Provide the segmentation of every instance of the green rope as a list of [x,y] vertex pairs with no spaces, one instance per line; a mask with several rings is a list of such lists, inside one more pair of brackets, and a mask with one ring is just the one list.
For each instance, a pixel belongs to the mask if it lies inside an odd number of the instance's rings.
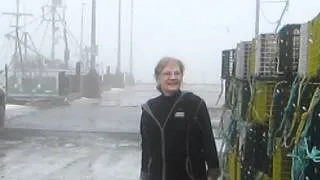
[[304,124],[304,128],[302,133],[297,132],[296,137],[296,138],[304,140],[302,141],[297,141],[297,143],[293,150],[292,154],[289,155],[292,157],[292,166],[291,173],[292,179],[301,179],[305,177],[304,171],[309,164],[309,160],[311,160],[314,162],[319,163],[320,161],[320,151],[316,147],[312,147],[310,152],[310,149],[309,151],[311,144],[310,146],[311,137],[307,138],[310,127],[312,127],[312,123],[315,106],[319,104],[320,100],[320,89],[318,88],[317,88],[313,95],[312,99],[310,102],[309,108],[307,112],[308,114],[306,121],[307,122],[300,122],[301,124],[301,128]]
[[289,120],[292,118],[294,110],[294,105],[296,102],[297,98],[297,94],[300,82],[300,78],[297,76],[294,81],[292,85],[291,91],[290,92],[290,96],[286,107],[284,111],[284,113],[280,126],[278,129],[276,133],[277,134],[284,131],[284,129]]

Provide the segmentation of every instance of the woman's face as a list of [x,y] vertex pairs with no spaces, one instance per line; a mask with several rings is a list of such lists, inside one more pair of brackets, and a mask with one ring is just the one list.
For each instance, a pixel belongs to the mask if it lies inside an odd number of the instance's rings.
[[166,95],[171,95],[177,92],[180,88],[183,76],[177,63],[175,62],[169,62],[164,68],[161,73],[159,77],[159,81],[161,88],[162,92]]

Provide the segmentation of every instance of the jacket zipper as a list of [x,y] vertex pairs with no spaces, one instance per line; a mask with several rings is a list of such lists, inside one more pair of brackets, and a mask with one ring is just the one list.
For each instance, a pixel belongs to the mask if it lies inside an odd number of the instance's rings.
[[158,126],[159,126],[161,138],[161,151],[162,167],[162,180],[166,180],[166,168],[165,153],[165,138],[164,129],[166,122],[163,127],[161,125],[159,121],[155,118],[153,114],[150,116],[152,116]]
[[165,139],[164,130],[165,129],[161,128],[161,142],[162,146],[161,144],[162,152],[162,180],[165,180],[166,178],[166,168],[165,153]]

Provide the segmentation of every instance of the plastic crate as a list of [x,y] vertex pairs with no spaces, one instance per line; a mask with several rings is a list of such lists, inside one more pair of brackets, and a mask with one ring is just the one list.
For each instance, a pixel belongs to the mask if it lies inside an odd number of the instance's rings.
[[320,65],[320,55],[319,51],[320,45],[320,15],[319,15],[313,19],[310,23],[309,33],[310,37],[308,48],[308,55],[309,53],[308,60],[308,76],[311,77],[316,77],[319,75]]
[[270,176],[272,175],[271,163],[272,163],[271,159],[267,155],[267,138],[268,126],[266,126],[259,124],[254,123],[250,123],[250,124],[246,130],[246,136],[245,134],[244,144],[242,152],[240,156],[241,157],[242,171],[242,179],[254,179],[258,171],[262,172],[267,175]]
[[240,159],[236,152],[229,152],[227,159],[228,157],[228,180],[241,180],[241,175],[240,177],[241,172],[240,167]]
[[251,121],[258,123],[264,124],[268,124],[271,105],[272,104],[273,96],[274,89],[276,82],[266,81],[256,81],[255,84],[255,93],[253,99],[251,112],[251,117],[252,117]]
[[273,180],[291,180],[291,158],[287,156],[290,152],[288,149],[283,149],[285,148],[281,147],[281,140],[280,138],[276,138],[276,143],[275,152],[273,156]]
[[237,44],[237,48],[236,55],[237,55],[236,62],[236,78],[242,79],[246,79],[249,78],[249,59],[251,54],[252,48],[252,42],[250,41],[243,41]]
[[221,77],[222,79],[226,79],[230,77],[235,75],[235,67],[236,53],[236,49],[228,49],[230,50],[226,50],[222,51],[222,66]]
[[300,32],[300,51],[299,58],[298,73],[301,75],[307,75],[308,65],[308,53],[309,35],[309,23],[305,23],[301,25]]
[[320,43],[320,14],[313,19],[313,20],[308,22],[301,25],[301,29],[300,48],[300,57],[298,71],[299,74],[302,75],[312,78],[318,77],[320,73],[320,55],[319,51]]
[[276,69],[277,65],[276,60],[276,55],[278,47],[277,42],[277,34],[273,34],[269,33],[271,34],[260,34],[257,42],[256,49],[255,73],[256,76],[262,76],[260,77],[271,76],[275,74],[276,74]]
[[278,36],[279,54],[278,63],[278,67],[277,71],[284,73],[297,72],[298,70],[299,57],[300,45],[300,24],[290,24],[285,26],[279,31]]

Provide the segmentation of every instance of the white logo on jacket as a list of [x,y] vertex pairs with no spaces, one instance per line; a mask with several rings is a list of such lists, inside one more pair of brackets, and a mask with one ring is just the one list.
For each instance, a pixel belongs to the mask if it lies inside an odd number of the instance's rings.
[[186,115],[185,114],[184,112],[176,112],[174,116],[174,117],[178,118],[182,118]]

